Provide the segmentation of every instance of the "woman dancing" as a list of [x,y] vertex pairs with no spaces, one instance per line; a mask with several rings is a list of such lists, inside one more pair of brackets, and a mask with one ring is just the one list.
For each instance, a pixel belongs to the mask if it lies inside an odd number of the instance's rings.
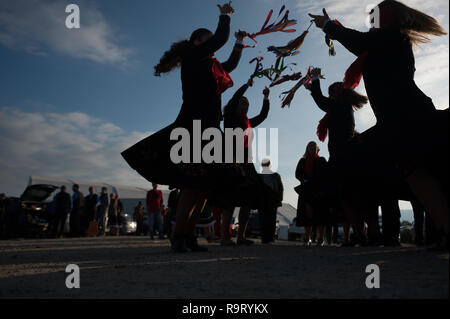
[[[236,33],[237,42],[228,61],[221,63],[213,57],[216,51],[225,45],[229,37],[230,29],[230,15],[235,11],[229,3],[222,6],[218,5],[221,13],[218,26],[215,33],[203,28],[193,32],[190,39],[174,43],[169,51],[165,52],[159,63],[155,68],[155,75],[159,76],[180,67],[183,93],[183,104],[175,123],[142,141],[126,151],[122,154],[129,164],[148,180],[157,183],[181,189],[177,206],[176,221],[172,241],[172,249],[177,252],[186,252],[188,248],[193,251],[203,251],[207,249],[198,245],[194,232],[197,221],[206,203],[207,197],[213,192],[217,190],[219,176],[223,170],[217,165],[204,163],[194,164],[192,160],[193,153],[191,148],[189,163],[174,163],[171,158],[171,148],[175,143],[171,141],[170,136],[174,128],[185,128],[192,134],[194,120],[200,120],[203,129],[212,128],[219,128],[222,117],[221,110],[221,94],[234,84],[228,73],[232,72],[238,65],[243,47],[242,42],[247,33],[240,31]],[[222,184],[228,180],[226,178],[221,180]]]
[[320,141],[324,142],[328,135],[328,148],[330,156],[328,163],[329,169],[327,175],[330,174],[328,186],[333,190],[329,192],[330,205],[333,207],[333,221],[335,224],[342,223],[344,231],[344,245],[349,244],[350,233],[349,216],[345,218],[342,213],[341,204],[336,190],[339,179],[336,175],[336,171],[335,167],[339,161],[345,158],[345,153],[350,140],[355,136],[355,126],[354,111],[361,109],[368,101],[368,98],[358,93],[353,89],[349,88],[344,88],[344,82],[334,82],[328,89],[329,97],[325,97],[322,93],[320,86],[321,69],[315,68],[311,70],[311,76],[312,82],[304,86],[311,91],[311,95],[319,108],[327,114],[324,117],[320,122],[317,131],[318,136]]
[[[317,27],[321,28],[330,38],[338,41],[358,58],[346,72],[344,87],[355,88],[363,76],[369,100],[377,120],[376,126],[360,135],[359,145],[354,145],[348,157],[349,166],[344,170],[361,182],[359,189],[366,191],[364,181],[370,182],[383,180],[381,185],[387,185],[396,177],[407,181],[414,193],[442,230],[447,234],[449,229],[449,217],[447,196],[448,186],[448,109],[444,111],[437,111],[432,102],[417,86],[414,80],[415,66],[413,45],[430,41],[428,35],[441,36],[447,34],[434,18],[394,0],[385,0],[378,5],[379,17],[379,28],[373,28],[368,32],[360,32],[346,28],[332,21],[323,8],[323,15],[310,15],[315,21]],[[352,200],[353,210],[357,211],[356,200],[359,196],[354,191]]]
[[[252,245],[253,241],[246,239],[245,235],[251,209],[255,209],[263,207],[263,183],[255,169],[254,165],[249,158],[250,146],[252,142],[251,130],[259,125],[267,118],[270,108],[269,96],[270,91],[267,87],[263,90],[264,100],[262,109],[259,115],[249,119],[247,115],[249,107],[249,101],[244,95],[248,88],[253,85],[253,79],[251,79],[237,91],[224,109],[224,129],[234,129],[238,128],[242,129],[245,134],[244,139],[241,143],[234,141],[237,146],[243,146],[244,150],[242,159],[237,158],[237,153],[233,162],[242,164],[246,177],[244,181],[229,191],[232,193],[229,196],[233,198],[233,202],[237,205],[231,205],[224,210],[222,215],[223,219],[222,226],[222,245],[233,245],[231,238],[227,238],[227,232],[234,210],[234,206],[240,206],[239,217],[239,224],[237,245]],[[233,145],[233,150],[236,150],[235,145]]]

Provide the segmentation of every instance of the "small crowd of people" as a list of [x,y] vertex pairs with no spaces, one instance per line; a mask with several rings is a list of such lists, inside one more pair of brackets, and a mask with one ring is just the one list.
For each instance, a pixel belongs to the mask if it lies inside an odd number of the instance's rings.
[[[298,163],[295,176],[302,183],[294,189],[299,195],[298,199],[296,225],[304,228],[304,244],[309,245],[316,244],[320,246],[335,244],[341,244],[345,246],[365,245],[376,246],[390,246],[394,247],[400,245],[401,211],[399,205],[400,198],[374,199],[371,204],[372,208],[369,212],[372,216],[368,216],[365,225],[363,241],[357,241],[352,237],[350,220],[346,214],[339,200],[329,196],[330,171],[329,162],[318,154],[320,150],[316,142],[312,141],[308,144],[304,155]],[[405,195],[402,199],[410,198],[414,216],[414,241],[417,246],[427,245],[431,246],[439,244],[440,236],[433,221],[423,207],[414,197],[406,185],[403,185]],[[343,238],[339,238],[339,227],[343,228]],[[380,224],[379,211],[381,211],[381,222]]]
[[101,187],[101,194],[96,194],[93,186],[89,186],[89,194],[86,196],[81,192],[78,184],[74,184],[72,188],[73,192],[71,196],[64,185],[60,187],[60,191],[54,196],[50,210],[53,217],[49,221],[49,227],[51,235],[57,237],[62,237],[65,233],[72,237],[88,236],[88,229],[91,222],[96,222],[98,225],[98,236],[104,236],[108,225],[111,232],[118,233],[120,224],[120,218],[123,211],[123,205],[118,194],[110,193],[108,196],[108,187]]

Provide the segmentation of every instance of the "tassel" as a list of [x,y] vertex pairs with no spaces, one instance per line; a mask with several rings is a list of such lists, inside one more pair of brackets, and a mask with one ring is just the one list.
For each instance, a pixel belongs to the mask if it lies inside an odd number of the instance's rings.
[[319,122],[319,124],[317,128],[317,135],[320,141],[323,142],[325,141],[328,135],[329,116],[328,112]]

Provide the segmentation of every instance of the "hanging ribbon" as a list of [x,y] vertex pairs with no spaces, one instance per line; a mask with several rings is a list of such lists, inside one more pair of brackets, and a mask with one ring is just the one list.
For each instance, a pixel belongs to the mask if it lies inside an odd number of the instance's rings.
[[[329,55],[331,56],[335,56],[336,54],[334,44],[332,40],[330,39],[328,35],[326,35],[325,40],[326,43],[329,48]],[[337,20],[332,21],[341,26],[342,26],[342,24]]]
[[279,80],[274,80],[270,85],[270,87],[273,87],[288,81],[296,81],[301,79],[302,78],[302,74],[301,72],[297,72],[290,75],[286,75],[282,76]]
[[298,64],[294,63],[290,63],[286,65],[284,63],[284,57],[278,57],[276,61],[275,66],[272,66],[271,71],[271,76],[275,75],[275,78],[274,76],[273,81],[277,81],[281,75],[288,67],[292,70],[291,64],[292,65],[296,66]]
[[272,72],[272,68],[266,69],[263,68],[262,61],[264,58],[260,56],[253,59],[249,62],[251,64],[255,62],[256,62],[255,70],[253,74],[252,73],[251,78],[256,78],[254,77],[260,78],[265,77],[272,81],[271,72]]
[[310,66],[309,68],[306,75],[302,78],[299,81],[291,90],[281,93],[281,95],[285,95],[282,102],[282,108],[286,107],[286,106],[290,107],[290,105],[298,89],[305,84],[310,82],[311,78],[310,74],[311,68]]
[[313,23],[313,21],[312,21],[309,27],[298,37],[293,40],[290,41],[286,46],[282,46],[278,47],[272,46],[268,47],[268,51],[271,52],[275,53],[278,57],[284,57],[293,56],[299,53],[298,50],[300,48],[304,41],[307,34],[308,34],[309,30]]
[[249,35],[249,38],[256,42],[255,37],[262,35],[276,32],[280,32],[291,33],[297,31],[294,29],[287,29],[287,28],[297,24],[297,20],[289,20],[289,10],[286,11],[283,17],[280,21],[276,23],[279,18],[286,7],[283,5],[274,23],[268,25],[269,22],[273,14],[273,10],[270,11],[260,31],[256,33]]

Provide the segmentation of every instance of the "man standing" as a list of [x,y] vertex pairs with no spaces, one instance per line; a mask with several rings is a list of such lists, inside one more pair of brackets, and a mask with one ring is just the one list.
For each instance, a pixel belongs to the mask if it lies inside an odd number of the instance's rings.
[[144,207],[141,201],[139,201],[138,206],[135,207],[134,218],[134,220],[136,220],[137,227],[136,230],[136,235],[140,237],[143,231],[144,212]]
[[55,236],[61,237],[64,232],[64,228],[68,214],[70,213],[72,207],[72,203],[70,195],[66,191],[66,186],[62,185],[60,189],[60,192],[56,194],[54,198],[55,212],[56,212],[55,217],[54,229],[53,231]]
[[80,192],[78,184],[74,184],[72,190],[73,190],[72,201],[72,208],[70,216],[70,232],[72,237],[76,237],[81,235],[81,216],[83,212],[84,198],[84,196],[82,192]]
[[89,195],[85,197],[84,210],[84,215],[82,221],[82,233],[85,234],[89,226],[90,222],[94,220],[96,217],[97,204],[98,200],[98,196],[94,191],[94,187],[90,185],[89,190]]
[[271,169],[271,164],[270,160],[266,159],[262,161],[262,172],[260,175],[266,188],[268,194],[262,213],[260,210],[261,231],[262,243],[268,244],[274,241],[275,230],[276,228],[277,208],[282,206],[283,194],[284,190],[281,178],[278,173],[274,173]]
[[99,236],[105,236],[106,218],[109,206],[108,190],[106,187],[102,187],[100,196],[97,205],[97,212],[96,221],[98,222],[99,226]]
[[154,237],[154,224],[156,220],[159,235],[159,239],[164,239],[163,224],[162,218],[161,207],[163,203],[163,195],[161,191],[157,189],[159,184],[152,183],[153,190],[148,191],[146,200],[147,204],[147,209],[149,220],[149,226],[150,238],[153,239]]
[[0,238],[6,238],[7,230],[8,211],[9,205],[9,201],[5,194],[3,193],[1,194],[0,195]]

